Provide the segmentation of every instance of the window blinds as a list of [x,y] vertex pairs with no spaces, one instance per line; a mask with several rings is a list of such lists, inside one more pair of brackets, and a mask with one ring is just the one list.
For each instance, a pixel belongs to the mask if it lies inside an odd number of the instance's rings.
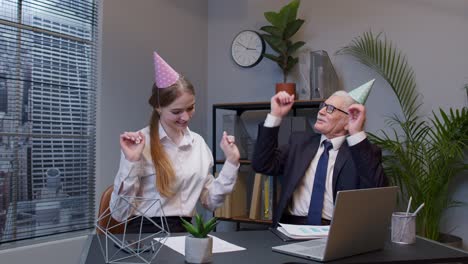
[[98,0],[0,0],[0,243],[90,228],[94,222],[95,130],[97,75]]

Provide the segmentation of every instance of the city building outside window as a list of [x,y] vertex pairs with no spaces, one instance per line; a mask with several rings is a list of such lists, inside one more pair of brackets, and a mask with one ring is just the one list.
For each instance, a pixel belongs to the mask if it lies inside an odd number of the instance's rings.
[[0,243],[92,228],[94,222],[95,132],[96,125],[95,118],[97,86],[97,72],[98,0],[0,0]]

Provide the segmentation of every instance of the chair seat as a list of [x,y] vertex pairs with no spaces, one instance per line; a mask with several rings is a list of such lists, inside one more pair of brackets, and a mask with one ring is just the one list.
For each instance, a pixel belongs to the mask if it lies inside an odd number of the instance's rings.
[[[107,187],[105,191],[103,193],[101,197],[99,209],[98,214],[98,218],[99,220],[97,224],[103,229],[114,226],[113,228],[108,229],[109,232],[113,234],[122,234],[124,231],[124,225],[118,225],[120,222],[114,219],[109,212],[109,206],[113,190],[113,186],[112,185],[108,187]],[[103,234],[103,232],[98,228],[96,228],[96,233],[99,234]],[[101,217],[104,216],[105,214],[105,217]]]

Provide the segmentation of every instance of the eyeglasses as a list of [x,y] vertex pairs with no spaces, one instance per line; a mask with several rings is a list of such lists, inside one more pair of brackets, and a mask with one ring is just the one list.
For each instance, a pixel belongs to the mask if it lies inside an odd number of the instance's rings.
[[340,109],[332,105],[328,104],[325,103],[325,102],[321,102],[323,103],[320,103],[319,109],[321,110],[322,108],[326,107],[326,112],[330,114],[331,114],[335,111],[333,110],[337,110],[347,115],[350,115],[345,111]]

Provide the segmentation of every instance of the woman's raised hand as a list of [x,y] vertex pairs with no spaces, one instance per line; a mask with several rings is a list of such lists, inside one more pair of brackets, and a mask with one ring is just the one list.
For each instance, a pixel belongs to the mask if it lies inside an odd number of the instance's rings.
[[145,144],[145,138],[144,134],[140,131],[136,132],[124,132],[124,133],[120,135],[120,144],[123,154],[124,152],[125,157],[127,160],[132,162],[139,161],[141,157]]
[[226,131],[224,131],[223,134],[220,144],[221,149],[222,149],[227,160],[234,165],[238,166],[239,162],[240,154],[238,149],[235,143],[235,139],[233,135],[228,135]]

